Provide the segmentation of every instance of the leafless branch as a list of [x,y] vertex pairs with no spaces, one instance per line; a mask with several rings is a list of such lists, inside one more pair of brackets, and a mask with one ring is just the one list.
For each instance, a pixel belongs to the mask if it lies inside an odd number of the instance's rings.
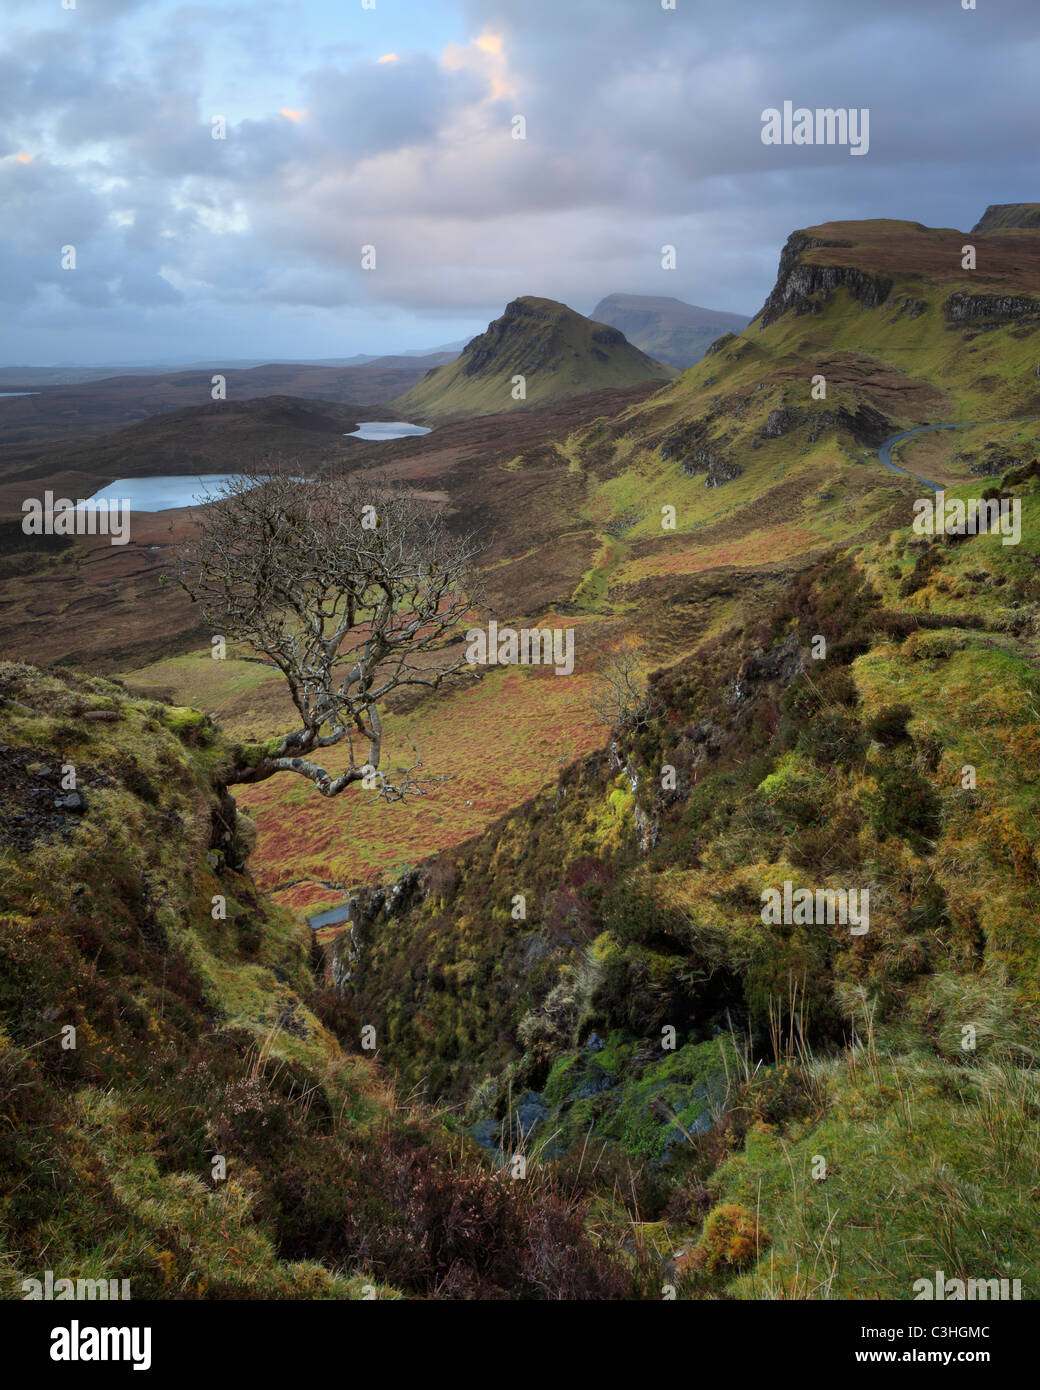
[[625,640],[619,648],[606,656],[597,669],[595,683],[589,698],[589,704],[594,720],[611,732],[632,732],[648,723],[649,704],[644,672],[645,658],[636,643]]
[[[256,782],[285,770],[309,778],[324,796],[334,796],[355,781],[393,801],[421,791],[432,779],[412,777],[413,767],[397,782],[379,770],[383,738],[381,707],[392,692],[410,685],[435,689],[467,667],[463,656],[439,665],[434,652],[446,645],[477,600],[474,539],[451,537],[437,511],[387,484],[336,478],[301,480],[285,467],[235,477],[205,501],[196,536],[181,548],[178,580],[217,632],[248,647],[281,672],[300,718],[300,727],[248,754],[234,773],[234,782]],[[341,743],[347,751],[347,765],[334,774],[312,755]]]

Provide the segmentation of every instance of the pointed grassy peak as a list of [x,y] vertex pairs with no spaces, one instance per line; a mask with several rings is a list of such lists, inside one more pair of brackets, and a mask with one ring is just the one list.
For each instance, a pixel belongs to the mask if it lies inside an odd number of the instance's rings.
[[490,323],[486,331],[471,340],[456,361],[435,369],[398,401],[400,409],[416,420],[500,413],[530,403],[542,404],[606,388],[629,386],[645,380],[669,380],[677,370],[653,359],[632,345],[617,328],[589,319],[560,302],[536,296],[522,296],[510,302],[501,316]]

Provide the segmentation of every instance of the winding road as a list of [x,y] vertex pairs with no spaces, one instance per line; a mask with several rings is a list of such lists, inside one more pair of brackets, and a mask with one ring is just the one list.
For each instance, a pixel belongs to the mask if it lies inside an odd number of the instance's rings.
[[1040,421],[1040,415],[1029,417],[1013,417],[1009,419],[983,422],[951,423],[932,425],[923,425],[890,437],[879,446],[877,452],[880,462],[890,471],[912,477],[921,482],[936,492],[943,491],[946,485],[936,483],[893,463],[891,459],[891,450],[905,440],[923,432],[929,432],[948,429],[973,428],[989,425]]

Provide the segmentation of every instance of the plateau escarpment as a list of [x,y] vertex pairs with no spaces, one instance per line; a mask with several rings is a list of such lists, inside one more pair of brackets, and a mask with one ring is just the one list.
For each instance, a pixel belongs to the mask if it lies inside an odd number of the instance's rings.
[[838,288],[844,288],[854,300],[868,308],[876,308],[887,300],[892,289],[892,279],[871,275],[852,266],[814,264],[803,260],[803,253],[820,248],[834,249],[851,246],[851,242],[820,239],[797,232],[789,238],[782,253],[776,284],[754,322],[766,329],[788,311],[797,314],[820,312],[822,301]]
[[[633,362],[617,333],[545,301],[520,301],[426,387],[470,419],[383,446],[344,440],[332,464],[388,476],[446,511],[450,527],[487,532],[488,619],[571,632],[574,671],[489,667],[465,692],[387,710],[388,756],[413,743],[450,780],[414,807],[302,799],[269,780],[230,803],[225,787],[240,744],[283,728],[285,689],[264,664],[198,648],[126,674],[126,685],[12,664],[1,670],[0,1074],[2,1159],[15,1180],[3,1201],[0,1264],[15,1276],[98,1258],[130,1276],[136,1297],[268,1296],[553,1297],[659,1297],[663,1269],[682,1297],[909,1298],[922,1268],[1012,1269],[1028,1289],[1040,1280],[1033,1194],[1040,1150],[1037,804],[1040,469],[1035,428],[1019,421],[907,437],[898,457],[965,507],[977,496],[1019,508],[1016,544],[996,534],[919,534],[908,525],[923,484],[882,469],[878,445],[917,424],[1037,415],[1035,286],[1040,234],[1019,217],[976,235],[977,271],[962,268],[964,233],[897,222],[841,223],[795,233],[762,315],[687,371],[582,395],[600,367]],[[47,542],[17,641],[70,654],[68,613],[78,617],[93,660],[110,659],[132,613],[188,640],[158,584],[162,536],[145,528],[134,536],[133,603],[99,553]],[[588,720],[598,660],[626,640],[640,642],[639,701],[606,732]],[[523,374],[575,389],[564,401],[503,412],[502,383]],[[352,921],[309,928],[259,893],[257,883],[301,911],[353,901]],[[107,586],[104,605],[77,585],[87,567]],[[10,576],[19,600],[29,591],[18,550]],[[298,406],[279,402],[278,423],[299,430]]]
[[972,229],[973,234],[1017,229],[1040,230],[1040,203],[1018,203],[1016,204],[990,205],[986,210],[983,216]]

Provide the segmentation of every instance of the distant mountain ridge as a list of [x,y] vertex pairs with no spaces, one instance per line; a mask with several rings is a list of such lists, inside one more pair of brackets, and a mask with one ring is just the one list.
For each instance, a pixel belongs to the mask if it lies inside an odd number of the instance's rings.
[[357,368],[422,370],[448,362],[456,358],[464,343],[460,342],[428,350],[410,350],[384,355],[360,354],[347,358],[293,358],[211,359],[183,362],[122,364],[94,367],[71,364],[48,367],[26,366],[0,366],[0,390],[15,388],[33,390],[42,387],[93,383],[134,376],[172,376],[192,371],[221,372],[266,369],[280,370],[284,373],[310,368]]
[[1014,203],[988,206],[983,216],[972,229],[972,233],[986,233],[1018,229],[1040,229],[1040,203]]
[[[589,319],[560,302],[533,296],[523,296],[511,302],[485,332],[472,339],[455,361],[432,370],[396,403],[408,418],[422,419],[499,413],[530,403],[546,403],[599,390],[634,385],[645,380],[669,381],[676,373],[674,367],[656,360],[631,344],[618,328]],[[513,395],[516,377],[524,377],[524,397],[517,399]]]
[[592,318],[617,328],[638,348],[659,360],[682,369],[692,366],[704,356],[712,342],[725,333],[741,333],[751,321],[750,316],[709,309],[671,297],[614,293],[603,298],[592,312]]

